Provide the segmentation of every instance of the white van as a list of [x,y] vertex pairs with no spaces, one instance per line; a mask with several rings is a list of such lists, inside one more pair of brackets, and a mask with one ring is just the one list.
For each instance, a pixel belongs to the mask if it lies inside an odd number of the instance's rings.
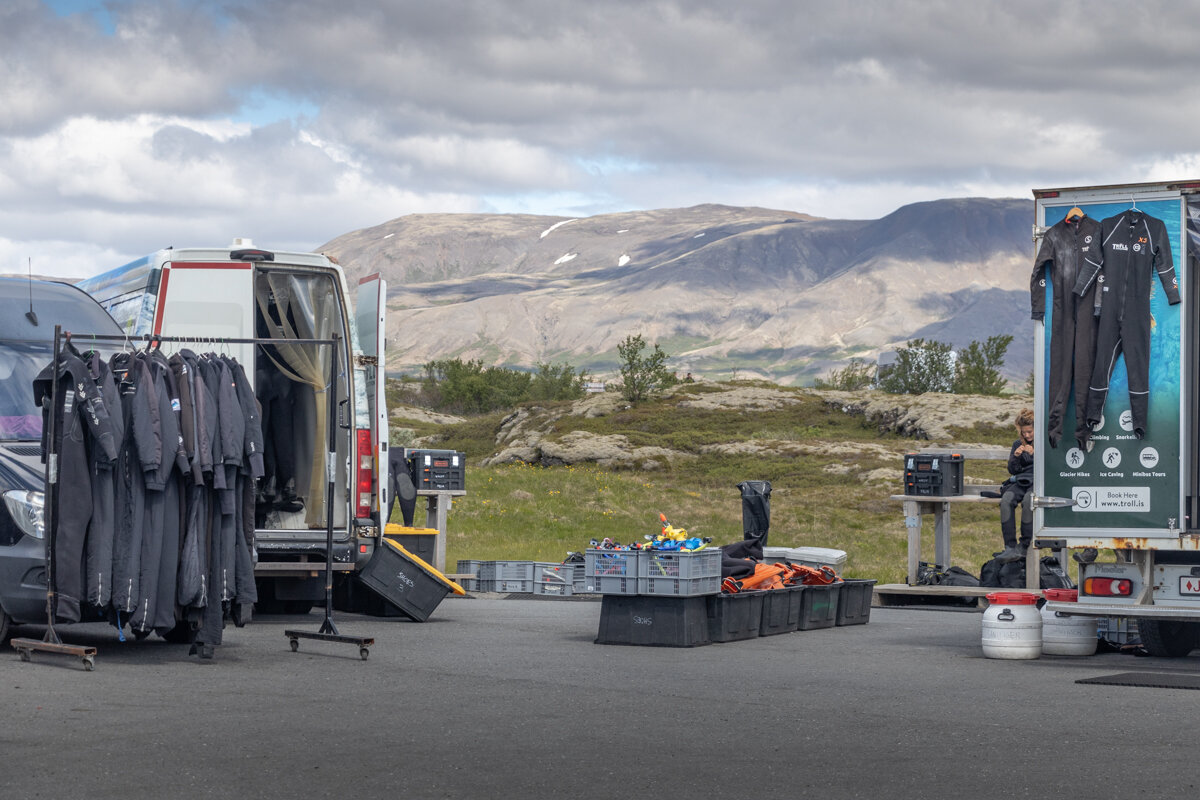
[[[363,279],[357,288],[357,316],[353,313],[343,270],[323,254],[263,251],[248,240],[236,240],[227,248],[165,249],[77,284],[96,299],[131,336],[186,337],[192,341],[162,344],[162,350],[214,351],[235,357],[244,367],[262,406],[268,473],[261,482],[255,520],[260,608],[292,612],[305,611],[324,597],[326,503],[333,502],[334,572],[351,573],[365,565],[372,555],[384,526],[381,509],[387,509],[387,417],[384,390],[383,339],[386,284],[377,274]],[[328,339],[339,336],[337,395],[336,459],[327,465],[327,398],[330,346],[291,344],[289,340]],[[325,498],[328,469],[334,470],[334,498]],[[232,344],[225,339],[262,339],[270,343]]]

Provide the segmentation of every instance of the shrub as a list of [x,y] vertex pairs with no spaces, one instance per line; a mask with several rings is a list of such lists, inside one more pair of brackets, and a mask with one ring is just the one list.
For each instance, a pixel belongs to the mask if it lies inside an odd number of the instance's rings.
[[642,335],[629,335],[618,346],[618,353],[621,360],[620,369],[622,380],[622,393],[625,399],[635,404],[645,399],[658,390],[675,382],[674,376],[664,367],[667,356],[656,343],[648,356],[641,355],[647,346]]

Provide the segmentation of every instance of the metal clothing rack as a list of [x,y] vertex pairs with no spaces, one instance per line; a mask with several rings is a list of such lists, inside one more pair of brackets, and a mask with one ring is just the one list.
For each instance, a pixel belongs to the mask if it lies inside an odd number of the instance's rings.
[[[287,339],[286,343],[331,347],[331,354],[328,387],[331,402],[327,402],[326,505],[326,610],[324,622],[317,632],[284,630],[293,651],[297,651],[299,637],[359,645],[361,658],[366,659],[375,638],[341,635],[332,618],[333,499],[336,457],[338,344],[340,337],[335,333],[331,339]],[[23,661],[30,661],[33,650],[81,657],[85,670],[91,671],[94,667],[95,647],[64,644],[55,629],[56,604],[54,551],[57,535],[53,524],[58,502],[58,462],[56,414],[52,410],[49,419],[47,462],[44,489],[44,526],[46,530],[47,590],[47,631],[42,640],[15,638],[10,643],[19,651]],[[281,340],[266,338],[247,338],[145,335],[88,334],[75,334],[76,338],[96,342],[132,343],[145,342],[149,348],[165,343],[273,345]],[[51,399],[56,404],[58,395],[58,360],[64,342],[71,342],[72,333],[63,331],[57,324],[54,333]]]

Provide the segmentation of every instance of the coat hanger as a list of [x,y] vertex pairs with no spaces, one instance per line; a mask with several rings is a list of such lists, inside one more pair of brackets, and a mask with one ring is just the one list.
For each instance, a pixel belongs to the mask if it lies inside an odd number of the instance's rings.
[[1082,209],[1077,206],[1070,208],[1066,216],[1066,219],[1069,220],[1081,218],[1085,215]]

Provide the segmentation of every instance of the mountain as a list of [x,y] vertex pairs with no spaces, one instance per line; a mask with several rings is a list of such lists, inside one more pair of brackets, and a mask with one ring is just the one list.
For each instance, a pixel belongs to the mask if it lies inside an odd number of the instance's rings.
[[879,220],[829,220],[788,211],[716,205],[608,214],[579,218],[526,215],[416,214],[339,236],[319,249],[341,260],[352,286],[360,276],[380,271],[389,282],[388,365],[392,372],[413,372],[429,360],[458,357],[513,367],[564,361],[600,374],[616,371],[616,345],[635,332],[670,354],[670,367],[711,377],[764,377],[784,384],[808,382],[850,357],[872,358],[920,336],[960,346],[998,334],[1013,334],[1004,372],[1014,381],[1023,382],[1033,363],[1028,291],[1031,257],[1032,200],[970,198],[941,200],[905,206]]

